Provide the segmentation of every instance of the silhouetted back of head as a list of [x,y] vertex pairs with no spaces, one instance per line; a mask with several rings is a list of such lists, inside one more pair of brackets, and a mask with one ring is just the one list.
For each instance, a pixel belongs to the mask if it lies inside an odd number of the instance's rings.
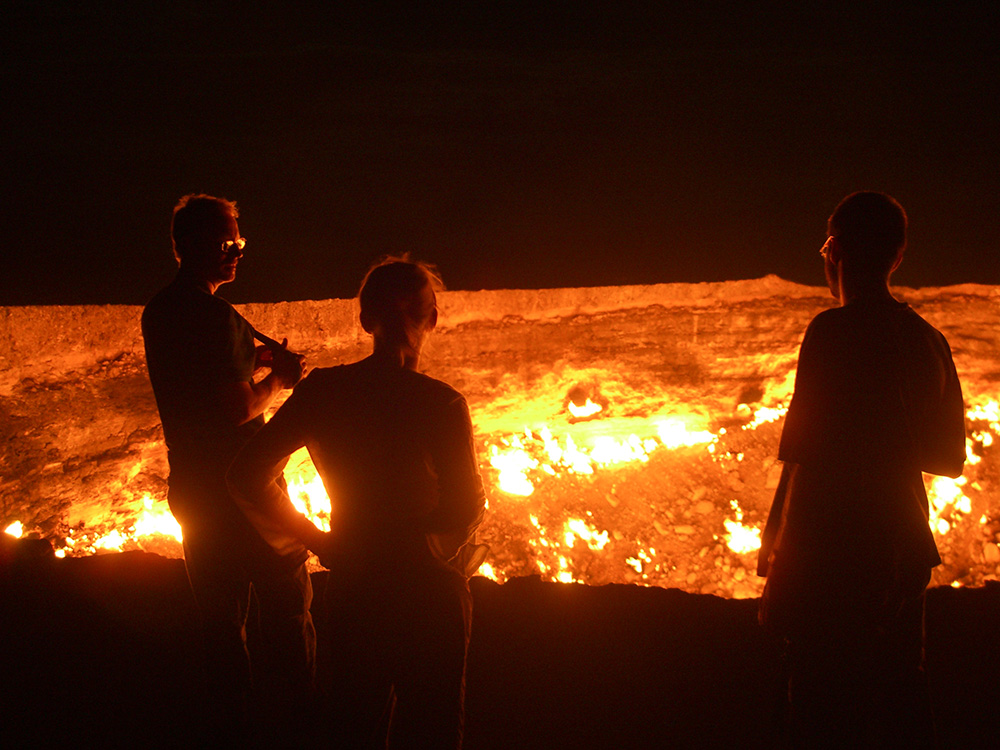
[[230,218],[236,219],[239,215],[236,203],[225,199],[203,194],[190,194],[181,198],[174,208],[171,225],[171,236],[174,254],[178,261],[182,261],[185,255],[198,248],[202,239],[217,232],[220,225],[224,225]]
[[411,261],[405,256],[401,258],[387,258],[371,268],[364,279],[359,295],[362,324],[367,331],[394,343],[419,349],[422,332],[437,320],[436,292],[444,289],[441,279],[432,265],[417,261]]
[[844,255],[845,265],[851,272],[884,275],[888,275],[906,243],[907,217],[901,205],[889,195],[876,192],[856,192],[843,199],[830,217],[828,223],[829,234],[837,238]]

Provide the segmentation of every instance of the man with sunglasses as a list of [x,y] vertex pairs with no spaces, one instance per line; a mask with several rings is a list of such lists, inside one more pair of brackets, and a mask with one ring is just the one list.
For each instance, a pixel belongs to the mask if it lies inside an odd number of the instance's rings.
[[[226,741],[249,734],[248,701],[254,696],[266,705],[301,706],[310,695],[314,672],[315,635],[309,609],[313,590],[304,564],[308,553],[300,543],[277,549],[262,539],[230,498],[224,478],[234,455],[264,423],[264,413],[281,391],[292,388],[302,377],[305,359],[282,346],[254,347],[254,329],[228,302],[215,295],[221,285],[233,281],[247,241],[239,233],[236,203],[206,195],[187,195],[174,208],[171,230],[174,253],[180,267],[174,280],[148,303],[141,318],[148,371],[162,423],[170,470],[168,502],[182,529],[185,559],[190,584],[201,615],[206,653],[210,705],[205,716]],[[252,590],[258,604],[262,652],[251,661],[246,644],[246,625]],[[264,378],[253,377],[265,368],[270,370]],[[271,724],[285,723],[282,717],[272,717]]]
[[964,408],[961,388],[946,338],[891,292],[888,281],[903,259],[908,218],[900,205],[885,193],[858,192],[843,199],[828,221],[828,237],[821,251],[827,284],[840,306],[820,313],[808,326],[800,350],[794,391],[778,448],[784,469],[762,540],[758,572],[768,577],[760,619],[788,644],[793,745],[797,747],[931,747],[934,741],[928,693],[922,667],[924,589],[940,559],[928,523],[928,503],[921,472],[959,477],[965,460]]

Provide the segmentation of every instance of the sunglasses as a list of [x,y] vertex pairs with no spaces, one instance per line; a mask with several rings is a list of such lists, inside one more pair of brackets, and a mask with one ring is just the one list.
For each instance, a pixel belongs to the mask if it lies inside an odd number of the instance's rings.
[[240,237],[234,240],[226,240],[221,243],[221,248],[224,253],[229,254],[238,251],[242,251],[246,244],[246,238]]

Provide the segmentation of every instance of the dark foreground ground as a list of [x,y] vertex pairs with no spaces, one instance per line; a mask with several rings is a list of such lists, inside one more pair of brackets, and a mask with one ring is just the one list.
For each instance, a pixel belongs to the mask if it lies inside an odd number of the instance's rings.
[[[671,590],[620,585],[590,587],[517,579],[502,586],[478,577],[472,581],[476,610],[468,673],[466,748],[764,748],[778,745],[774,735],[781,692],[780,659],[775,646],[756,627],[756,601],[727,600]],[[32,554],[30,543],[5,543],[0,574],[0,681],[0,744],[4,747],[199,747],[205,720],[195,612],[181,562],[139,552],[60,560]],[[950,748],[995,748],[1000,691],[1000,584],[977,589],[933,589],[928,596],[928,666],[942,746]],[[325,581],[320,573],[313,578],[319,591]]]

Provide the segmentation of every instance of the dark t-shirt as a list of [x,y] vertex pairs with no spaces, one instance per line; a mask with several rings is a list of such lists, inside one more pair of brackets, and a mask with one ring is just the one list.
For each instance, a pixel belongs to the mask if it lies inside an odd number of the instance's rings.
[[239,449],[264,423],[263,415],[237,426],[225,415],[219,393],[224,386],[236,382],[251,382],[255,364],[255,348],[251,326],[227,301],[206,292],[181,274],[153,298],[143,311],[142,326],[148,370],[160,415],[172,470],[191,463],[201,466],[217,466],[224,478],[226,468]]
[[905,304],[888,301],[858,301],[819,314],[808,327],[800,351],[795,389],[781,437],[779,459],[796,467],[787,489],[776,548],[789,564],[861,570],[884,564],[932,567],[940,562],[927,521],[927,501],[921,471],[935,472],[941,466],[962,466],[965,448],[964,410],[960,384],[945,337]]
[[482,518],[485,497],[475,455],[471,420],[465,398],[449,385],[409,369],[383,367],[369,359],[354,364],[315,370],[301,382],[254,442],[272,444],[277,458],[300,445],[306,445],[334,506],[331,521],[342,554],[393,564],[427,552],[427,535],[437,536],[449,556],[465,543]]

